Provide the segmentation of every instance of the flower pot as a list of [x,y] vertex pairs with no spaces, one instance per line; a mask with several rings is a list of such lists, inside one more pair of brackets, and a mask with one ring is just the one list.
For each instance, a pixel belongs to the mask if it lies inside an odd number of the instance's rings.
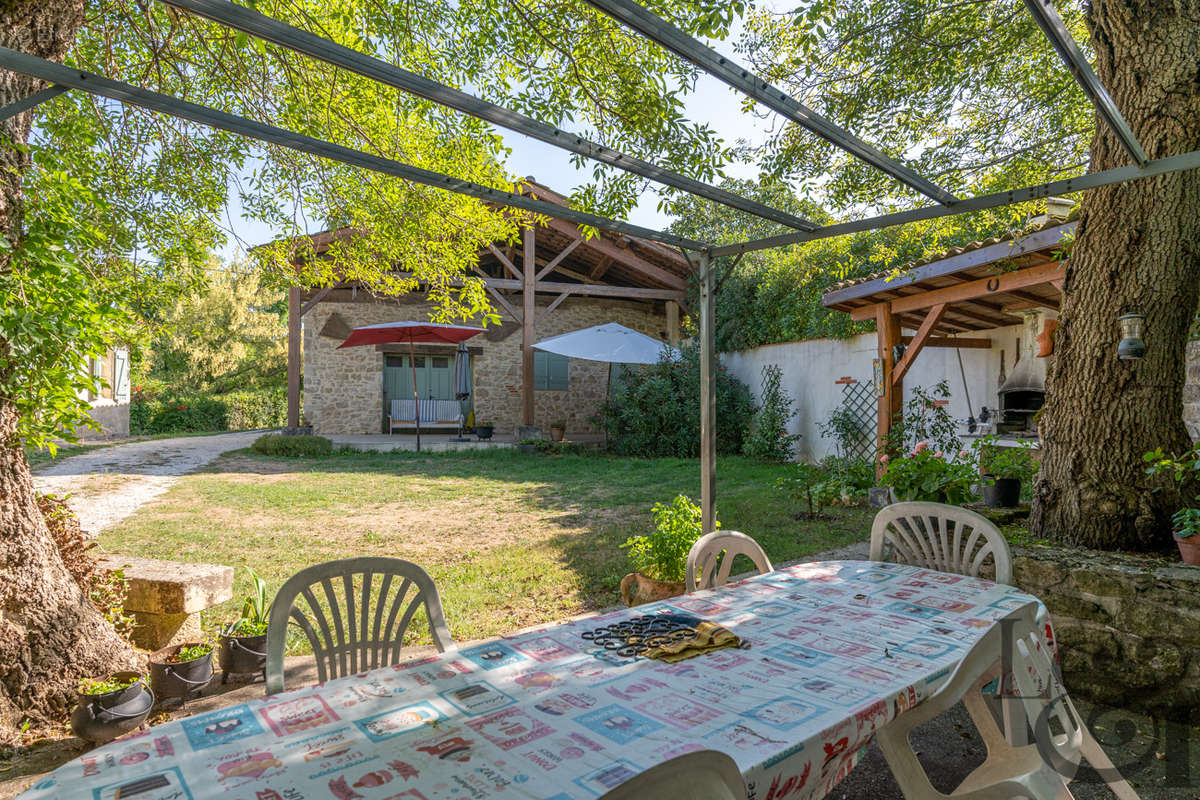
[[195,646],[195,642],[165,647],[150,656],[150,673],[151,687],[159,699],[177,698],[183,701],[207,685],[213,676],[212,657],[211,651],[201,657],[181,662],[170,661],[185,647]]
[[991,485],[983,484],[982,489],[982,499],[985,505],[993,507],[1016,507],[1020,501],[1021,482],[1020,478],[993,478]]
[[[142,678],[127,688],[106,693],[91,695],[77,693],[77,706],[71,716],[70,725],[73,732],[79,737],[95,744],[102,744],[139,727],[146,719],[155,703],[155,694],[145,684]],[[136,676],[140,677],[139,673],[123,672],[111,676],[118,680],[126,680]]]
[[493,434],[493,425],[477,425],[475,428],[475,433],[480,440],[490,440]]
[[1190,565],[1200,566],[1200,534],[1196,534],[1191,536],[1181,538],[1177,536],[1176,540],[1183,562]]
[[684,582],[664,581],[656,580],[636,572],[626,575],[622,580],[620,586],[620,593],[625,603],[630,606],[634,606],[662,600],[683,594],[687,586]]
[[557,442],[563,441],[565,434],[565,428],[554,426],[550,427],[550,437],[552,441]]
[[230,675],[250,675],[265,674],[266,658],[266,634],[247,636],[224,634],[219,637],[218,663],[222,672],[222,683],[225,683]]
[[536,445],[530,444],[518,444],[517,449],[523,453],[532,454],[536,453],[537,449]]

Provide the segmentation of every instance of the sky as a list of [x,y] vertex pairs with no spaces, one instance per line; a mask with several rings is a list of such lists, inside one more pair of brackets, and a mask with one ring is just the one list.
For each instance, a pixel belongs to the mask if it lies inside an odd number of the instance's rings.
[[[709,124],[729,146],[743,139],[756,144],[764,141],[773,120],[742,112],[742,95],[712,76],[701,73],[694,92],[686,98],[686,115],[694,121]],[[577,168],[570,162],[571,153],[517,133],[501,129],[500,133],[511,152],[505,168],[515,176],[536,178],[538,182],[564,194],[592,180],[590,170]],[[229,199],[229,219],[225,223],[234,233],[219,254],[228,261],[237,258],[245,245],[250,247],[270,241],[277,233],[262,223],[240,218],[240,204],[235,192],[231,191]],[[658,196],[652,189],[643,194],[637,207],[630,212],[625,221],[660,230],[670,224],[671,218],[657,209]],[[751,164],[728,164],[725,171],[730,178],[757,178],[757,169]],[[733,54],[732,43],[740,32],[740,24],[736,24],[731,38],[715,47],[724,54]]]

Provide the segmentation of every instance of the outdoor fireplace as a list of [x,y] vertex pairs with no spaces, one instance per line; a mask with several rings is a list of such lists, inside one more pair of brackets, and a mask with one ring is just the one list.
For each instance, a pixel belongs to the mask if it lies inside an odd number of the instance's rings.
[[1035,413],[1044,405],[1046,366],[1045,360],[1037,357],[1037,337],[1041,329],[1043,312],[1039,310],[1023,311],[1024,326],[1018,351],[1019,359],[1005,381],[999,389],[999,411],[996,429],[997,433],[1021,436],[1037,436]]

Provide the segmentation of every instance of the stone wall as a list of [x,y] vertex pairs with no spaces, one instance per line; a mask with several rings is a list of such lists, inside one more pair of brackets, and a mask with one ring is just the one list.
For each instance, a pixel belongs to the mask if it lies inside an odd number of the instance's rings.
[[1194,441],[1200,441],[1200,340],[1189,342],[1187,348],[1187,367],[1186,380],[1183,397],[1184,407],[1184,420]]
[[1023,590],[1041,599],[1052,613],[1067,688],[1073,695],[1173,718],[1200,722],[1200,567],[1184,566],[1182,562],[1104,552],[1042,548],[1014,548],[1015,583]]
[[[318,434],[374,434],[383,431],[383,376],[384,354],[369,346],[336,350],[343,338],[320,334],[335,313],[350,327],[403,320],[428,320],[428,307],[421,302],[385,303],[319,303],[303,320],[303,408],[305,418]],[[492,421],[498,434],[510,435],[521,422],[521,327],[508,324],[509,335],[496,342],[481,334],[467,341],[468,346],[483,351],[473,357],[474,403],[476,418]],[[590,418],[600,409],[608,393],[608,364],[571,358],[566,391],[535,390],[535,423],[546,429],[553,421],[566,420],[568,432],[585,433],[596,432]],[[666,319],[645,304],[592,298],[572,298],[562,302],[537,328],[537,340],[602,323],[615,322],[657,338],[665,338]],[[452,346],[417,345],[417,351],[454,353]],[[551,300],[538,298],[539,316]]]

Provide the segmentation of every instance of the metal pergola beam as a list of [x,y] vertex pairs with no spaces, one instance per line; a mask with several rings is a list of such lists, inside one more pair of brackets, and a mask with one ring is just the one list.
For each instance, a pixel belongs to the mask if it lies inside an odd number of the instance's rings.
[[1151,161],[1141,166],[1129,165],[1061,180],[960,200],[950,207],[932,206],[914,209],[827,226],[810,233],[785,234],[742,243],[712,247],[710,252],[715,256],[737,254],[898,225],[924,220],[1005,206],[1061,194],[1071,193],[1184,170],[1200,168],[1200,150]]
[[1142,165],[1147,163],[1148,157],[1109,93],[1095,74],[1083,53],[1050,0],[1024,0],[1028,10],[1043,31],[1102,118],[1137,164]]
[[166,5],[177,8],[398,89],[560,148],[730,207],[800,230],[814,230],[820,226],[811,221],[685,176],[634,156],[627,155],[569,132],[427,78],[225,0],[160,0]]
[[460,179],[297,133],[90,73],[0,46],[0,66],[54,83],[185,119],[305,153],[490,202],[619,233],[695,250],[708,247],[702,242],[618,221]]
[[953,204],[957,200],[953,195],[788,95],[754,75],[752,71],[739,65],[631,0],[586,0],[589,4],[710,74],[829,142],[940,203]]
[[29,95],[21,100],[9,104],[0,109],[0,123],[16,115],[33,108],[68,91],[68,87],[56,85],[52,85]]

